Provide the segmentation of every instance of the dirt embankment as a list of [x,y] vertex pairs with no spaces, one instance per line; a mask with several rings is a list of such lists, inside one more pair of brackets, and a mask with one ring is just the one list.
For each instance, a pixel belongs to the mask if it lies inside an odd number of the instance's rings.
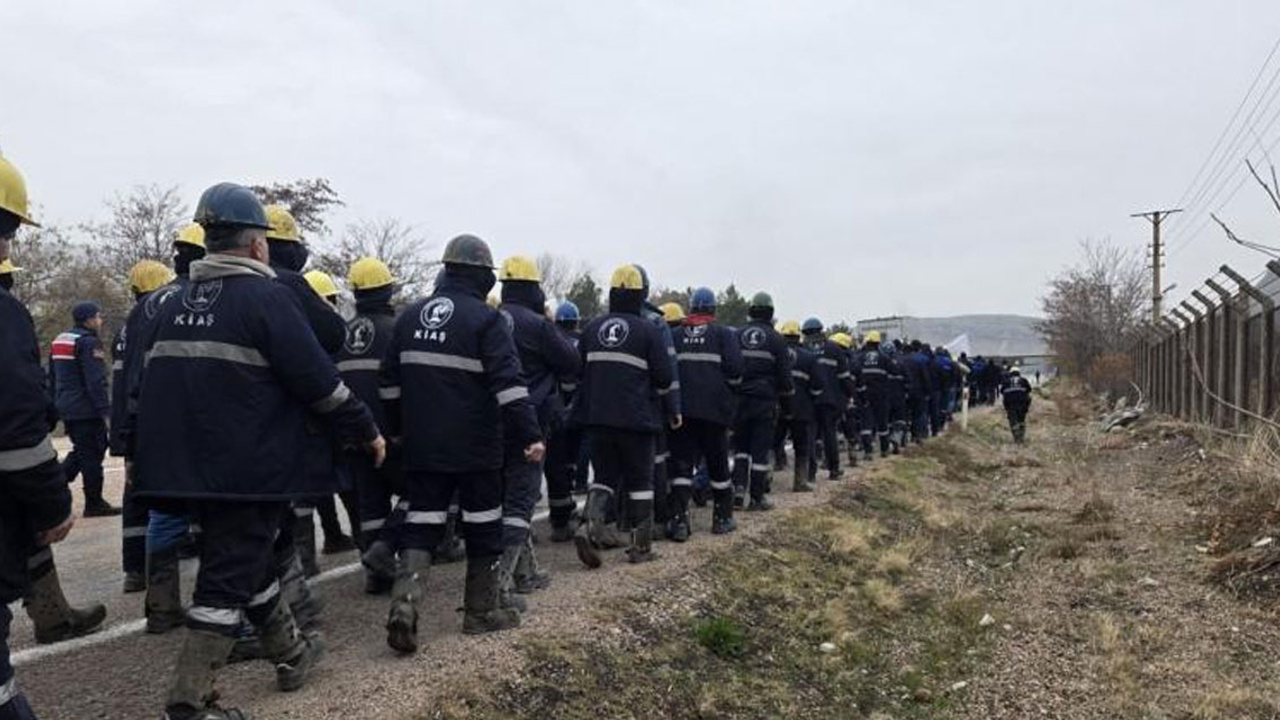
[[1188,426],[1149,420],[1122,434],[1100,435],[1089,421],[1094,411],[1083,398],[1063,391],[1058,398],[1042,397],[1032,412],[1030,446],[1013,447],[998,412],[976,412],[969,432],[957,432],[874,468],[821,505],[787,510],[761,531],[712,553],[690,570],[601,607],[575,629],[524,635],[520,668],[513,676],[461,686],[416,715],[425,718],[897,718],[1271,718],[1280,713],[1280,679],[1273,654],[1280,641],[1272,605],[1280,560],[1266,532],[1276,519],[1280,486],[1242,464],[1239,448]]

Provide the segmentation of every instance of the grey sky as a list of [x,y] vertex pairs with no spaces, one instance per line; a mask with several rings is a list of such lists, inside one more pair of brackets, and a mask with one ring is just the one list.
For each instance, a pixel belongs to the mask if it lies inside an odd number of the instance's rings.
[[[1128,213],[1177,202],[1280,32],[1275,1],[1239,2],[605,2],[186,2],[118,0],[108,3],[14,2],[6,11],[0,146],[22,168],[46,219],[69,224],[100,213],[104,196],[138,183],[180,184],[192,203],[203,186],[226,179],[254,182],[326,175],[349,204],[335,224],[359,217],[395,216],[423,227],[437,243],[463,230],[486,236],[500,255],[549,251],[584,260],[602,277],[623,260],[643,262],[659,284],[770,289],[782,315],[849,319],[891,313],[1035,312],[1045,279],[1074,258],[1079,238],[1108,236],[1140,247],[1150,230]],[[1262,257],[1230,247],[1212,228],[1171,255],[1169,277],[1186,291],[1227,259],[1253,274]],[[1244,232],[1280,241],[1280,221],[1253,187],[1245,187],[1226,210]]]

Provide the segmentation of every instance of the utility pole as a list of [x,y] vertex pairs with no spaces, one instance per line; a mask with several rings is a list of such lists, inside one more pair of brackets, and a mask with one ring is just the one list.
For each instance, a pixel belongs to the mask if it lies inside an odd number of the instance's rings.
[[1163,294],[1161,275],[1163,264],[1163,251],[1161,243],[1160,229],[1162,221],[1172,214],[1182,212],[1182,209],[1164,209],[1132,214],[1131,217],[1141,217],[1146,219],[1152,224],[1153,236],[1151,247],[1152,253],[1152,302],[1153,322],[1158,324],[1163,314],[1162,304]]

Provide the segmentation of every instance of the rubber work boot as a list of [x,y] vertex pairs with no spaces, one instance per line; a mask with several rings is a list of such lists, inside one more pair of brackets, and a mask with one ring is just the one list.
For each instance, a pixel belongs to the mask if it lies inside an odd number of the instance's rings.
[[255,627],[245,619],[240,624],[236,629],[234,635],[234,644],[227,661],[229,665],[266,658],[259,635]]
[[100,496],[95,498],[87,498],[85,504],[83,515],[86,518],[109,517],[122,515],[123,510],[119,507],[111,505]]
[[808,463],[807,459],[802,460],[800,455],[797,455],[794,469],[792,491],[795,492],[813,492],[815,488],[809,481]]
[[206,630],[188,629],[175,669],[174,678],[168,693],[165,718],[173,720],[249,720],[248,714],[236,709],[219,707],[215,704],[216,694],[213,687],[217,672],[224,666],[235,641],[227,635]]
[[57,570],[55,566],[42,576],[32,580],[30,592],[25,603],[26,610],[33,623],[35,640],[41,644],[49,644],[85,635],[97,630],[105,619],[107,610],[101,603],[94,603],[82,608],[71,607],[66,599],[58,577]]
[[277,557],[281,599],[289,605],[294,618],[303,629],[309,629],[318,624],[325,603],[312,589],[306,579],[301,560],[298,553],[287,547],[283,554]]
[[381,595],[390,593],[393,585],[396,571],[396,561],[395,554],[389,544],[382,540],[376,540],[371,543],[361,556],[361,562],[366,571],[365,593],[372,595]]
[[550,536],[551,543],[562,543],[572,541],[580,522],[576,509],[568,520],[562,525],[553,527]]
[[[314,514],[313,509],[307,509],[306,513],[295,515],[294,536],[294,541],[306,578],[317,576],[321,572],[317,562]],[[294,512],[302,512],[301,508]]]
[[605,517],[612,493],[608,488],[593,485],[588,494],[584,515],[585,522],[580,525],[575,534],[574,539],[577,555],[586,567],[592,569],[599,568],[603,561],[598,551],[606,540]]
[[515,591],[520,594],[530,594],[535,591],[547,588],[551,583],[551,575],[541,570],[533,543],[533,534],[526,537],[524,546],[516,565],[514,577],[515,585]]
[[774,505],[765,495],[757,498],[752,498],[746,510],[750,512],[756,512],[769,511],[774,508]]
[[147,590],[144,603],[146,620],[146,632],[153,634],[161,634],[183,625],[185,621],[185,615],[181,603],[178,547],[174,545],[162,550],[147,554]]
[[515,586],[515,574],[522,550],[522,546],[515,545],[505,547],[498,561],[499,607],[511,609],[522,613],[527,610],[527,604],[524,599],[517,596]]
[[398,652],[408,654],[415,653],[418,647],[417,631],[419,611],[425,591],[426,580],[432,561],[431,554],[426,550],[405,549],[400,554],[386,627],[388,645]]
[[727,534],[736,530],[736,522],[733,517],[733,496],[730,490],[715,491],[712,530],[712,534]]
[[123,583],[123,593],[130,594],[144,591],[147,587],[146,574],[139,572],[126,572]]
[[653,561],[661,557],[652,550],[652,540],[654,521],[652,516],[653,500],[629,500],[631,511],[634,519],[631,544],[626,553],[629,562],[636,564]]
[[287,603],[277,602],[267,619],[259,630],[264,655],[275,664],[278,690],[288,692],[300,689],[325,653],[324,636],[318,632],[304,633],[300,631]]
[[509,629],[520,626],[520,615],[515,610],[499,608],[499,597],[498,556],[468,558],[464,598],[464,613],[463,634],[481,634]]

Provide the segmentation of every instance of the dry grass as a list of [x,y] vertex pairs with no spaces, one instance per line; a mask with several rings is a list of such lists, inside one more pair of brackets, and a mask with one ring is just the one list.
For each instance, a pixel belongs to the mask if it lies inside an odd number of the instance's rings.
[[901,593],[891,584],[886,580],[878,578],[873,578],[866,581],[862,587],[862,593],[870,605],[883,613],[894,614],[902,610],[904,603]]
[[[1203,697],[1196,706],[1192,714],[1194,720],[1219,720],[1274,719],[1280,712],[1274,703],[1274,699],[1261,692],[1250,688],[1226,687],[1221,689],[1215,689]],[[1224,685],[1230,682],[1223,678]]]
[[1081,524],[1109,523],[1114,519],[1116,510],[1114,502],[1103,496],[1098,486],[1094,485],[1088,498],[1082,506],[1073,516],[1074,521]]

